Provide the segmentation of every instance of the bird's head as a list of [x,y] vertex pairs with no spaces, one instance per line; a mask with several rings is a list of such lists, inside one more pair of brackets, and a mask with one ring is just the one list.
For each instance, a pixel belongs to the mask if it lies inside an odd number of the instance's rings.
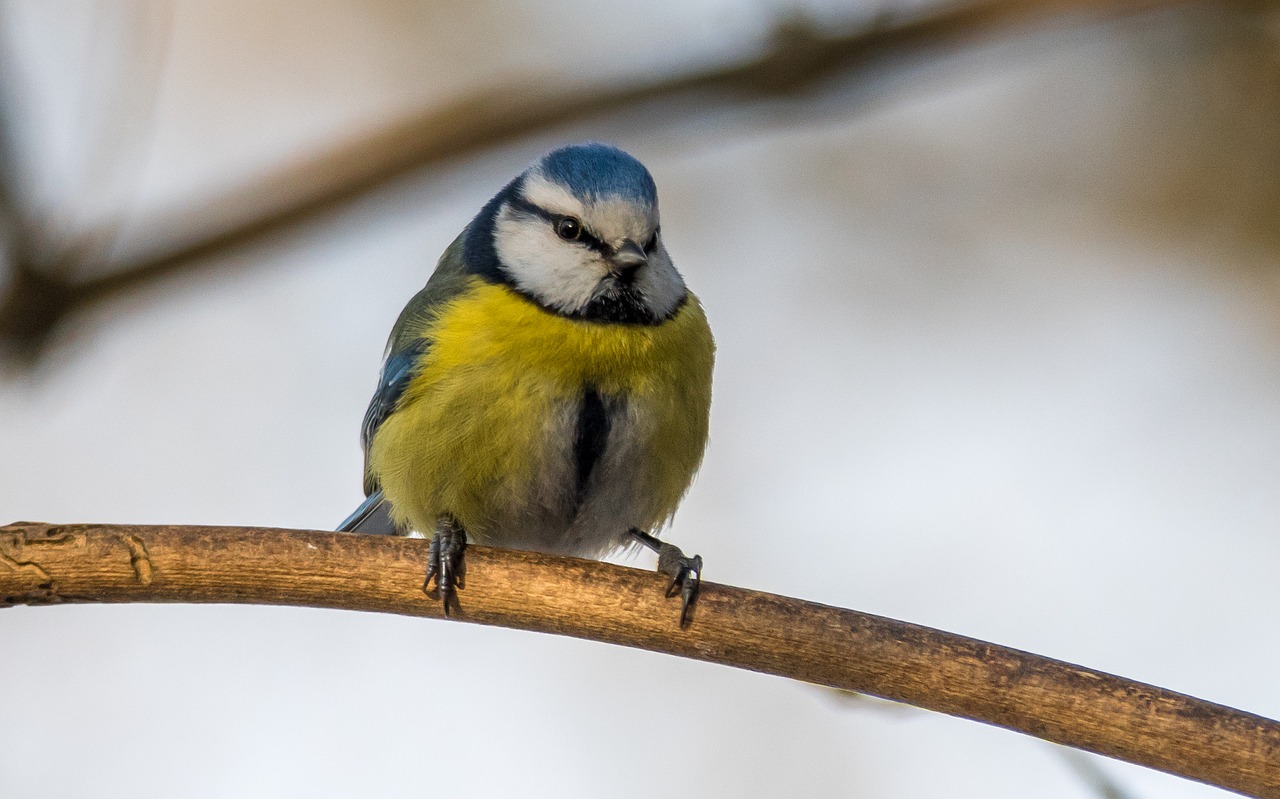
[[470,227],[466,247],[468,261],[484,276],[507,283],[545,308],[570,317],[616,322],[657,323],[673,315],[686,295],[684,282],[672,263],[661,240],[656,186],[646,167],[626,153],[609,145],[589,143],[564,147],[543,156],[492,199]]

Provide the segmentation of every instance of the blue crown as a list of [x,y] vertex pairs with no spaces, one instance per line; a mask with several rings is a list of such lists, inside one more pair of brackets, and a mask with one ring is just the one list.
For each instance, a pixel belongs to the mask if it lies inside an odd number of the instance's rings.
[[578,197],[596,199],[613,196],[653,206],[657,203],[656,186],[649,172],[638,160],[616,147],[599,143],[591,142],[563,147],[548,154],[539,162],[542,173],[548,178],[568,188]]

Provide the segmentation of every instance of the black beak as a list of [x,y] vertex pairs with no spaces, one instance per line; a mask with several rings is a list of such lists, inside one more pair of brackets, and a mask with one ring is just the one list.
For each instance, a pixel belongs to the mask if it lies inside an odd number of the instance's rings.
[[644,266],[648,260],[648,256],[640,245],[627,238],[615,251],[611,259],[615,267],[615,272],[620,280],[627,284],[631,283],[640,267]]

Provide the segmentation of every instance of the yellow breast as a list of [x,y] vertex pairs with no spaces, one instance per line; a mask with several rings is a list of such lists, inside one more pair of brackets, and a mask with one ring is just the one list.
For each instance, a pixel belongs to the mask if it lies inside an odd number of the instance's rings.
[[[635,495],[624,524],[650,530],[670,518],[699,465],[706,442],[714,345],[702,308],[692,294],[672,319],[653,327],[567,319],[548,312],[508,288],[475,278],[467,291],[446,305],[421,333],[431,344],[397,411],[384,422],[372,442],[369,461],[398,522],[429,534],[442,514],[452,515],[477,540],[501,545],[543,548],[522,536],[520,528],[554,525],[557,510],[575,486],[564,484],[562,463],[571,455],[573,423],[586,386],[625,402],[629,460]],[[626,529],[601,531],[601,535],[621,538]]]

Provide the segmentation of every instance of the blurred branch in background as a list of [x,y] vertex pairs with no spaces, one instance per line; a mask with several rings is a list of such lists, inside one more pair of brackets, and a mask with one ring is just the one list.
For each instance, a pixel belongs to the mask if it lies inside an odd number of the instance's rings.
[[[149,223],[153,229],[180,232],[175,246],[76,280],[78,261],[104,257],[103,240],[113,238],[114,230],[92,230],[45,258],[34,238],[41,221],[23,218],[23,204],[14,196],[20,183],[9,161],[0,162],[0,212],[8,217],[11,230],[9,281],[0,300],[0,343],[33,357],[62,318],[73,309],[190,266],[209,256],[316,217],[411,171],[564,124],[652,102],[704,96],[722,104],[804,96],[824,82],[857,74],[860,70],[960,46],[1010,26],[1040,22],[1056,16],[1130,13],[1179,2],[1175,0],[978,0],[941,6],[916,16],[883,15],[862,29],[830,37],[799,16],[776,25],[770,46],[757,57],[726,66],[637,85],[584,90],[580,87],[518,86],[497,87],[401,121],[312,160],[294,164],[195,210],[188,209]],[[243,208],[270,209],[245,219]],[[0,158],[12,158],[12,148],[0,147]],[[707,107],[688,103],[683,110]]]
[[[664,575],[594,561],[475,546],[468,549],[468,582],[454,619],[596,640],[738,667],[881,697],[1006,728],[1254,796],[1280,798],[1280,723],[1141,683],[981,641],[891,619],[734,587],[705,582],[687,629],[677,624],[679,602],[664,596]],[[440,618],[442,605],[420,590],[429,541],[269,528],[91,525],[53,525],[25,522],[0,527],[0,605],[76,602],[199,602],[267,604],[348,609]],[[1115,798],[1123,795],[1095,777],[1092,786]]]
[[[76,137],[82,141],[84,153],[77,166],[85,179],[85,189],[77,199],[95,219],[67,219],[67,208],[43,208],[25,189],[31,181],[22,168],[15,127],[16,99],[0,94],[0,234],[8,264],[8,281],[0,298],[0,343],[16,344],[18,354],[34,355],[43,339],[64,314],[83,299],[74,276],[78,265],[106,259],[128,214],[128,205],[110,207],[112,190],[135,183],[154,124],[157,96],[164,71],[173,9],[166,0],[137,0],[117,7],[101,5],[93,10],[92,28],[93,69],[86,70],[84,90],[77,111]],[[18,65],[10,52],[0,51],[2,68],[16,71]]]
[[22,206],[18,188],[24,184],[17,160],[17,151],[12,141],[12,117],[0,107],[0,257],[1,277],[0,289],[4,294],[0,304],[0,338],[19,343],[36,344],[68,309],[66,304],[72,302],[72,294],[62,283],[51,278],[39,259],[37,231],[33,229],[30,212]]

